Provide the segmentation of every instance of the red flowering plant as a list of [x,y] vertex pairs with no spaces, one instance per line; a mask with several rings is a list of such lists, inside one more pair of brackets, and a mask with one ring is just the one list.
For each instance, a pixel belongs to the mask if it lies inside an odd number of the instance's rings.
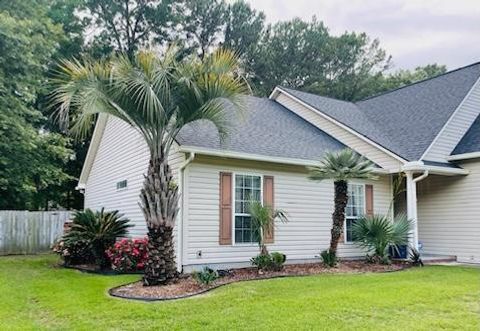
[[111,248],[106,251],[106,253],[110,260],[112,265],[112,269],[121,272],[131,272],[143,270],[148,257],[147,246],[148,242],[148,238],[138,239],[130,239],[126,238],[116,242]]

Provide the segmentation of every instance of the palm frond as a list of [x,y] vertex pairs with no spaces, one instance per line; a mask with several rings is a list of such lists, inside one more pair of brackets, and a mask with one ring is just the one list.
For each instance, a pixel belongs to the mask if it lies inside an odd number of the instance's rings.
[[320,181],[328,179],[332,179],[335,181],[347,181],[351,179],[377,179],[377,176],[372,174],[373,168],[373,163],[350,149],[344,149],[337,152],[327,152],[321,161],[319,166],[308,167],[310,179]]
[[411,227],[411,221],[404,215],[399,215],[392,221],[387,217],[383,215],[376,215],[372,216],[365,216],[356,221],[352,227],[353,240],[355,243],[369,251],[373,252],[380,257],[384,257],[386,254],[389,246],[399,247],[398,246],[408,244],[409,238],[409,234]]

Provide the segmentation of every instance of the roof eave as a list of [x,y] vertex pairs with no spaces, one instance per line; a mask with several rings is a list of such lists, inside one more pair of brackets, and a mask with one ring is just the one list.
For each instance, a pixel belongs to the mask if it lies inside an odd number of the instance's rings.
[[447,176],[464,175],[468,175],[469,171],[465,169],[459,168],[452,168],[430,165],[425,165],[423,161],[415,161],[407,163],[401,168],[401,172],[409,171],[418,172],[422,172],[427,171],[431,174],[443,175]]
[[480,158],[480,151],[476,151],[478,152],[472,152],[459,154],[453,155],[448,156],[447,159],[449,161],[455,161],[471,159]]
[[[318,160],[312,160],[295,158],[291,158],[270,156],[258,154],[239,152],[227,150],[220,150],[200,147],[194,146],[189,146],[183,145],[179,147],[179,152],[190,153],[194,153],[198,155],[202,155],[246,160],[264,162],[283,164],[288,165],[307,166],[318,166],[319,162]],[[373,172],[380,174],[389,174],[390,172],[382,168],[374,168]]]

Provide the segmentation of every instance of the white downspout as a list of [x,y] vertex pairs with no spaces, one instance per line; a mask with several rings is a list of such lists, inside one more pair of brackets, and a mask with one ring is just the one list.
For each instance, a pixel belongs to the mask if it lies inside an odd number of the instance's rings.
[[413,221],[413,225],[410,242],[411,246],[418,251],[418,220],[417,201],[417,197],[416,184],[430,175],[428,170],[424,170],[423,174],[415,178],[413,176],[413,171],[405,171],[407,179],[406,183],[407,193],[407,217]]
[[180,224],[178,224],[178,231],[177,235],[178,245],[178,257],[177,270],[182,273],[183,267],[183,242],[184,224],[185,196],[184,191],[185,193],[185,168],[193,161],[195,157],[195,153],[191,152],[188,157],[182,164],[179,169],[180,173],[180,190],[181,196],[180,219]]

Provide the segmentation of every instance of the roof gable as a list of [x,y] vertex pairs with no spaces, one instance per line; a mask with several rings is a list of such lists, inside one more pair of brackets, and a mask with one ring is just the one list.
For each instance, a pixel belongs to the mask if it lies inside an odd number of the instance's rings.
[[452,153],[452,155],[456,155],[470,153],[480,152],[480,116],[478,116],[467,132],[460,141]]
[[419,160],[432,143],[439,133],[480,77],[480,62],[472,65],[452,71],[436,77],[422,81],[361,101],[353,103],[323,97],[313,94],[280,87],[283,90],[359,133],[401,157],[410,161]]

